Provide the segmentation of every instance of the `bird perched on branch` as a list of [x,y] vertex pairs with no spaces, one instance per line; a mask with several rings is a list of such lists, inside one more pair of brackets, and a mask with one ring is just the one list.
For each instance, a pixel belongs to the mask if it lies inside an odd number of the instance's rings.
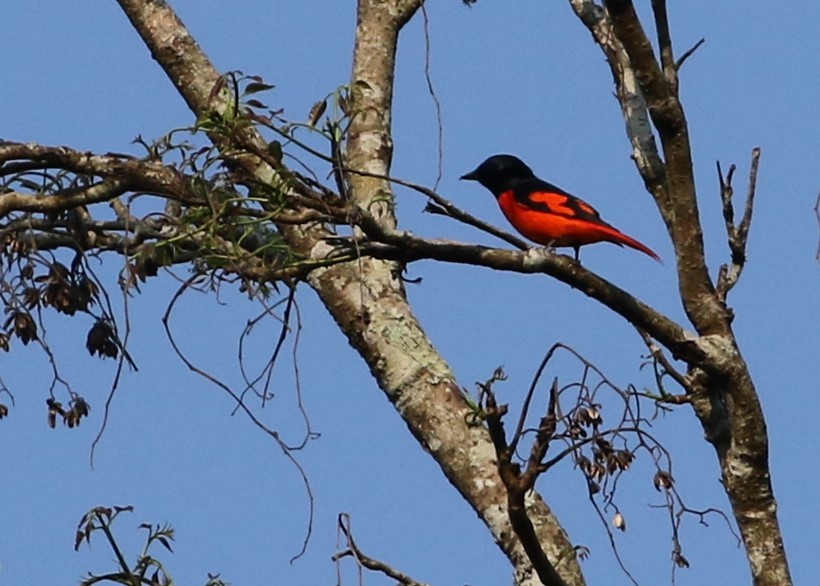
[[524,162],[512,155],[500,154],[489,157],[473,171],[464,175],[460,179],[476,181],[493,193],[505,217],[520,234],[532,241],[545,246],[573,247],[577,261],[581,246],[603,241],[627,246],[640,251],[660,262],[660,257],[648,247],[603,221],[592,206],[558,187],[538,178]]

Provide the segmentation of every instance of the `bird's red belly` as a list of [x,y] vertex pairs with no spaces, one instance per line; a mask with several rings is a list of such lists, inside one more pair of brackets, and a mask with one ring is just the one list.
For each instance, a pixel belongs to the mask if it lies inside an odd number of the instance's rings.
[[598,242],[603,239],[600,227],[593,223],[556,214],[533,210],[519,203],[513,198],[512,193],[502,195],[498,200],[503,213],[507,219],[519,233],[536,243],[546,246],[578,246]]

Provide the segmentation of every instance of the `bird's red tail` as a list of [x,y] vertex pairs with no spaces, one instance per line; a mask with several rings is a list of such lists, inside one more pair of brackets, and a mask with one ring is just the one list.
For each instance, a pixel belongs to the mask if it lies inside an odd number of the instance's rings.
[[608,240],[616,244],[627,246],[642,252],[651,257],[662,264],[664,263],[655,252],[645,245],[633,238],[621,232],[614,228],[607,226],[604,230],[609,237]]

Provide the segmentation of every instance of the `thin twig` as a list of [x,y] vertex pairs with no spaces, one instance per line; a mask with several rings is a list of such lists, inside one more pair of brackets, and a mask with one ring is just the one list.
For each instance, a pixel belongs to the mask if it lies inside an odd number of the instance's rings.
[[538,367],[527,392],[519,417],[513,437],[510,443],[510,451],[514,453],[520,440],[532,399],[538,383],[547,365],[556,351],[564,346],[560,343],[556,343],[548,350]]
[[676,61],[675,65],[675,69],[679,70],[687,59],[691,56],[706,42],[706,38],[701,38],[689,49],[682,54],[680,58]]
[[437,136],[437,175],[432,189],[436,191],[443,175],[443,134],[442,107],[432,81],[431,70],[431,46],[429,24],[429,18],[425,3],[421,3],[421,11],[423,19],[425,48],[424,67],[424,73],[429,95],[433,101],[436,112]]
[[284,455],[296,469],[302,480],[308,497],[309,513],[306,533],[300,551],[292,558],[291,562],[302,556],[306,551],[313,529],[315,500],[310,482],[304,469],[293,454],[293,450],[281,439],[279,433],[267,427],[245,404],[237,393],[225,383],[197,366],[183,353],[174,336],[170,324],[170,318],[176,304],[185,292],[192,288],[201,275],[195,274],[185,281],[176,292],[166,308],[162,318],[162,322],[166,335],[175,353],[191,371],[201,376],[221,389],[229,395],[256,426],[264,432],[276,442]]
[[[818,231],[820,234],[820,192],[818,194],[814,208],[815,214],[817,220],[818,226]],[[815,258],[820,261],[820,235],[818,238],[818,245]]]
[[347,543],[347,549],[336,554],[332,557],[332,561],[336,562],[345,557],[353,557],[360,566],[370,570],[379,572],[396,581],[403,586],[428,586],[426,583],[419,582],[385,563],[365,555],[358,547],[352,534],[350,515],[347,513],[342,513],[338,515],[338,527],[340,531],[344,536]]
[[[688,386],[685,377],[672,364],[666,356],[662,349],[651,336],[643,330],[637,329],[639,334],[647,347],[654,362],[660,365],[664,369],[660,376],[669,376],[685,390]],[[663,394],[667,394],[664,389],[660,377],[656,377],[659,389]]]
[[[434,203],[428,203],[424,211],[435,214],[444,215],[471,226],[496,237],[522,250],[530,248],[529,244],[523,240],[484,221],[462,210],[440,195],[434,190],[419,184],[391,176],[347,167],[342,167],[341,171],[368,177],[382,179],[407,188],[426,196]],[[292,142],[292,143],[318,159],[334,164],[337,164],[332,158],[289,135],[279,128],[269,122],[259,121],[266,127]],[[260,149],[252,151],[261,156],[265,154]]]

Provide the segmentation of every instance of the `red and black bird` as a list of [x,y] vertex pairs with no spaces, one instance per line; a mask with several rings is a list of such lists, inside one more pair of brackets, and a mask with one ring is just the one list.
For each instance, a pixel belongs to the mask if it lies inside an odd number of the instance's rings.
[[504,154],[490,156],[473,171],[464,175],[460,179],[476,181],[493,193],[503,214],[516,230],[531,241],[545,246],[573,247],[577,261],[581,246],[603,241],[634,248],[661,262],[659,256],[645,245],[621,232],[601,219],[598,212],[586,202],[537,177],[525,163],[515,156]]

